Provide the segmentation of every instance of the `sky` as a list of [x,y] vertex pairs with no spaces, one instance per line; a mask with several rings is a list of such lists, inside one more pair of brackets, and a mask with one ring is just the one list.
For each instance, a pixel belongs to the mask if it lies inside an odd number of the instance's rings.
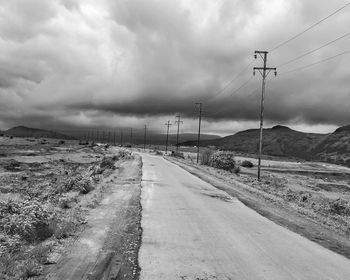
[[303,131],[327,133],[342,125],[350,124],[349,113],[350,82],[349,75],[350,53],[304,69],[300,68],[350,50],[350,36],[346,36],[311,54],[285,65],[289,61],[347,34],[350,26],[350,5],[295,39],[276,49],[279,45],[343,6],[348,1],[306,0],[146,0],[0,0],[0,128],[5,129],[17,125],[54,129],[59,128],[125,127],[142,128],[146,123],[151,129],[163,131],[168,120],[174,124],[176,115],[182,116],[181,132],[196,132],[198,124],[196,102],[203,102],[202,132],[225,135],[259,126],[261,88],[262,77],[258,72],[253,77],[253,67],[261,67],[264,61],[259,57],[255,60],[253,56],[255,50],[268,51],[267,67],[277,67],[277,77],[271,72],[267,79],[264,118],[266,127],[282,124]]

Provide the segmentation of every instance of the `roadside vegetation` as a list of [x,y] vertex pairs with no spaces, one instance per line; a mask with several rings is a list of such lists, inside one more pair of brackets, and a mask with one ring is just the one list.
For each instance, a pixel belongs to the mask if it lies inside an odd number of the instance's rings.
[[13,138],[14,143],[6,143],[1,153],[0,170],[0,279],[25,279],[41,275],[44,266],[56,262],[60,251],[67,240],[81,231],[87,222],[85,217],[90,209],[96,207],[101,199],[104,185],[102,181],[113,172],[119,160],[131,157],[130,153],[122,150],[116,155],[111,155],[108,149],[102,146],[87,146],[82,147],[70,140],[69,144],[56,140],[43,141],[39,139],[34,141]]

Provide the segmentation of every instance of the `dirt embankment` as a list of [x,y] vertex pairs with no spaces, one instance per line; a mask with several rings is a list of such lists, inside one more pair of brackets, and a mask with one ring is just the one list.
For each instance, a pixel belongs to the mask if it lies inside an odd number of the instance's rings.
[[[341,178],[324,178],[320,181],[319,174],[304,176],[292,174],[282,174],[265,172],[261,182],[257,181],[255,175],[250,171],[238,176],[229,172],[206,166],[194,164],[191,160],[168,158],[171,161],[177,164],[184,169],[216,187],[226,192],[230,195],[236,197],[249,207],[273,221],[320,244],[325,247],[350,258],[350,241],[349,236],[350,232],[349,228],[350,220],[345,199],[347,199],[349,194],[344,188],[334,187],[331,186],[335,184],[334,180],[341,180],[342,186],[348,182],[349,176],[341,176]],[[326,187],[332,189],[332,192],[325,190]]]

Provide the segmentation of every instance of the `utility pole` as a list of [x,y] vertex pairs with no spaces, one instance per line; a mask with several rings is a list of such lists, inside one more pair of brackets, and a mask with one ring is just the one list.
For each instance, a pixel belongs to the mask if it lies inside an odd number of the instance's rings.
[[120,142],[121,144],[119,145],[123,146],[123,130],[121,127],[120,134],[121,132],[120,137]]
[[177,136],[176,149],[176,153],[178,153],[179,136],[180,123],[182,123],[184,122],[179,119],[181,119],[180,115],[176,116],[177,120],[174,122],[177,123]]
[[167,126],[166,142],[165,154],[167,154],[168,148],[168,144],[169,132],[169,128],[172,124],[171,125],[169,120],[165,125]]
[[258,179],[260,182],[261,168],[262,145],[263,135],[263,127],[264,107],[264,98],[265,94],[266,78],[271,71],[274,71],[275,77],[277,74],[277,69],[275,68],[270,68],[266,66],[267,64],[267,56],[268,52],[266,51],[255,51],[254,57],[255,59],[257,58],[257,54],[259,54],[262,59],[264,64],[263,67],[254,67],[253,70],[253,74],[254,76],[257,69],[262,76],[262,87],[261,102],[260,123],[259,147],[258,160]]
[[133,140],[133,130],[134,129],[130,128],[130,145],[132,148]]
[[144,125],[144,149],[145,151],[146,143],[146,137],[147,125]]
[[200,139],[201,127],[202,111],[202,103],[194,103],[199,106],[199,124],[198,131],[197,148],[197,158],[196,160],[198,165],[199,161],[199,151]]

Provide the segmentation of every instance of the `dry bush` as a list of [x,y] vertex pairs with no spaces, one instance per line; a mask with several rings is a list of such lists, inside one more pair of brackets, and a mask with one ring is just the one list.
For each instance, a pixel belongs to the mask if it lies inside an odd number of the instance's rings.
[[217,151],[211,155],[209,161],[209,165],[215,168],[226,170],[232,172],[236,166],[236,162],[234,158],[234,154],[232,152],[224,151]]
[[11,161],[6,162],[3,166],[4,169],[8,171],[14,172],[15,171],[19,171],[20,169],[20,163],[18,161],[14,160],[9,160]]
[[179,158],[184,159],[185,157],[184,158],[184,153],[180,152],[172,152],[170,155],[170,156]]
[[330,213],[337,215],[348,216],[350,215],[350,203],[343,199],[337,199],[329,202],[329,204],[328,205]]
[[89,174],[87,174],[84,176],[81,174],[77,174],[76,176],[69,178],[63,185],[62,184],[58,190],[58,192],[65,193],[63,192],[77,191],[82,194],[86,194],[93,190],[94,188],[92,181]]
[[53,235],[53,232],[49,228],[50,221],[54,216],[53,210],[37,200],[29,200],[17,201],[9,200],[0,202],[0,230],[7,234],[12,236],[16,235],[20,236],[20,238],[29,242],[33,242],[39,240],[43,240]]
[[210,158],[214,152],[212,149],[209,149],[205,148],[207,149],[202,149],[200,153],[201,160],[201,164],[204,165],[209,165]]

